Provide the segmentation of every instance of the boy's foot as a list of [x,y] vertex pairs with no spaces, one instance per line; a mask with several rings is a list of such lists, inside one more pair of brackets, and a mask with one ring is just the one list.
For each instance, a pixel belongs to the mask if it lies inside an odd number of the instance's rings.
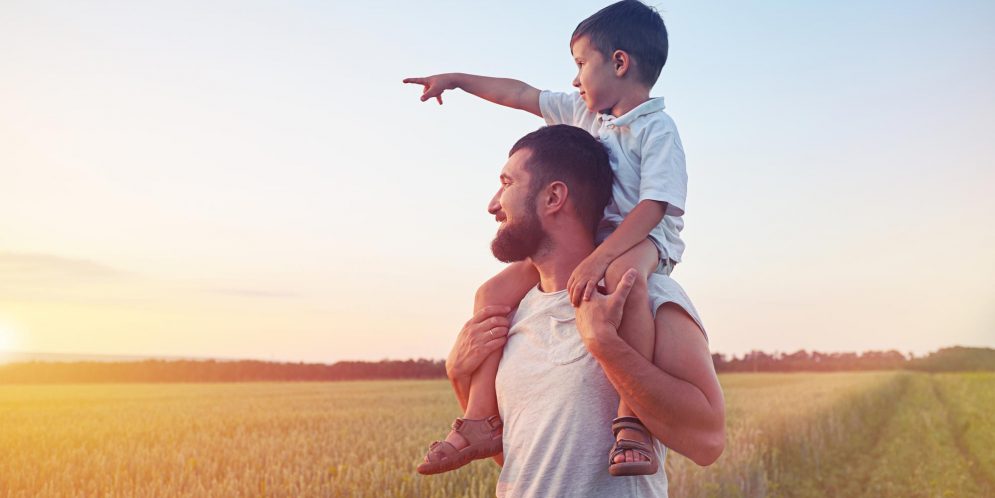
[[471,461],[496,455],[502,451],[502,435],[503,425],[497,414],[484,419],[469,419],[457,418],[452,425],[452,430],[447,436],[445,441],[435,441],[430,447],[423,462],[417,469],[419,473],[427,475],[440,473],[456,469],[465,465]]
[[657,473],[658,465],[650,433],[637,417],[620,417],[613,420],[612,428],[616,441],[609,455],[609,473],[614,476],[647,475]]

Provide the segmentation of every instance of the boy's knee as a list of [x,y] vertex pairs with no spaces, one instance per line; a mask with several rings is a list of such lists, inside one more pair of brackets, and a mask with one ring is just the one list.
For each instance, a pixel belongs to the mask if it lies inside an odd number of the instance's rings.
[[474,306],[476,310],[483,306],[490,305],[498,305],[503,304],[507,305],[505,295],[507,292],[506,286],[509,285],[501,280],[501,274],[484,282],[476,291],[474,299]]
[[605,275],[605,282],[608,288],[614,290],[624,275],[630,268],[634,268],[637,272],[637,277],[633,287],[634,292],[639,285],[645,291],[647,283],[648,275],[644,269],[638,268],[620,263],[619,260],[614,260],[609,266]]
[[648,287],[647,280],[645,276],[638,276],[635,280],[631,289],[628,295],[631,300],[633,298],[638,299],[644,299],[648,298]]
[[493,297],[494,291],[494,285],[490,279],[484,283],[476,290],[474,300],[475,310],[484,305],[489,304]]

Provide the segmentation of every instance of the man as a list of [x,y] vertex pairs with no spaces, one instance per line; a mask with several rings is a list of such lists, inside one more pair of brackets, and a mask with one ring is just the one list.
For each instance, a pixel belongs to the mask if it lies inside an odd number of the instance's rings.
[[[597,294],[574,310],[565,287],[574,268],[595,249],[595,229],[586,213],[603,210],[611,185],[602,179],[611,171],[600,143],[581,129],[563,125],[545,127],[520,139],[501,172],[502,186],[487,207],[501,224],[491,249],[501,261],[531,260],[540,274],[540,284],[523,299],[510,322],[507,308],[491,307],[479,311],[463,328],[447,361],[447,371],[459,401],[466,408],[469,379],[487,355],[504,347],[496,384],[500,414],[503,421],[503,454],[495,458],[502,467],[497,496],[666,496],[667,482],[662,464],[655,475],[612,478],[606,470],[605,454],[615,440],[609,428],[620,398],[629,405],[657,440],[703,466],[714,462],[724,449],[724,403],[700,320],[683,290],[669,277],[654,273],[646,283],[637,279],[635,270],[627,271],[612,294]],[[655,346],[651,361],[643,357],[617,335],[625,301],[636,286],[635,296],[648,296],[655,315]],[[632,450],[624,452],[624,461],[637,461],[640,457]],[[661,463],[665,449],[657,444],[654,448]],[[580,174],[572,168],[589,168]]]

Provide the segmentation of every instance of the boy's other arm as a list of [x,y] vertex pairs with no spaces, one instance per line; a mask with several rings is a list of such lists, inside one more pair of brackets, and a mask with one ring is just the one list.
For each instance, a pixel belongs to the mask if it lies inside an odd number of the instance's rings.
[[635,206],[611,235],[574,269],[567,285],[568,293],[574,306],[580,306],[580,301],[590,299],[598,283],[603,277],[610,263],[648,237],[649,233],[661,222],[667,210],[667,203],[648,199],[644,199]]
[[481,76],[462,73],[445,73],[433,76],[418,78],[405,78],[402,83],[423,85],[424,89],[420,101],[425,101],[434,98],[442,105],[442,92],[458,88],[466,92],[500,105],[529,112],[537,116],[542,117],[539,105],[539,90],[523,82],[512,79]]

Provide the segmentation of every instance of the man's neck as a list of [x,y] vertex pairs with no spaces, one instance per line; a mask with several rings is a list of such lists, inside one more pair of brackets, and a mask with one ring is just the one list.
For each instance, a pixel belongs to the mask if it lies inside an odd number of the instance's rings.
[[534,256],[532,260],[540,275],[540,290],[547,293],[560,291],[565,289],[570,276],[576,267],[588,256],[592,253],[595,247],[593,240],[569,241],[553,241],[548,249],[543,250],[541,254]]

